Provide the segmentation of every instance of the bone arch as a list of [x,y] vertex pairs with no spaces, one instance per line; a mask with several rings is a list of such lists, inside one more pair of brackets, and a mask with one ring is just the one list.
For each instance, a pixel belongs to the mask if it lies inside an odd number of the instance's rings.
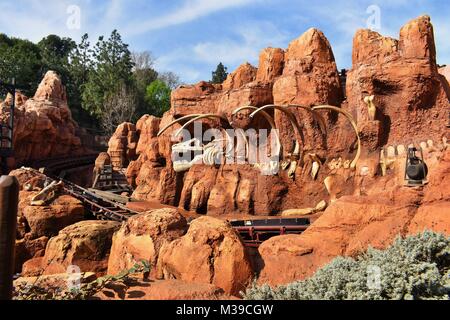
[[181,122],[182,121],[196,117],[200,116],[202,114],[193,114],[191,115],[187,115],[173,121],[169,124],[159,131],[157,136],[159,137],[170,128],[176,124]]
[[352,126],[356,134],[358,142],[358,149],[355,157],[353,161],[351,162],[350,167],[351,169],[355,169],[361,155],[361,140],[357,126],[357,125],[351,114],[346,111],[334,106],[328,105],[319,105],[321,106],[316,106],[311,109],[315,111],[318,110],[329,110],[337,112],[342,114],[348,119]]
[[293,113],[287,108],[282,106],[274,105],[266,105],[253,112],[250,116],[251,118],[255,117],[258,113],[263,111],[269,108],[276,109],[286,114],[287,115],[296,134],[295,141],[295,147],[293,153],[292,152],[293,159],[291,159],[290,168],[288,172],[288,177],[294,178],[296,169],[297,169],[298,163],[300,159],[300,143],[296,135],[301,136],[301,130],[299,125]]
[[[276,138],[277,143],[277,147],[276,152],[273,153],[278,156],[281,154],[281,143],[274,120],[267,112],[263,111],[261,113],[263,116],[267,121],[271,127],[272,131],[274,134]],[[248,105],[250,106],[245,106],[238,108],[233,111],[231,115],[234,116],[244,110],[250,110],[257,111],[258,109],[257,107]]]
[[[196,121],[198,121],[204,119],[219,119],[224,121],[229,124],[228,119],[225,117],[220,115],[214,114],[205,114],[201,115],[198,115],[194,118],[191,119],[182,126],[175,134],[175,136],[176,136],[180,135],[183,130]],[[232,141],[232,140],[227,131],[225,130],[224,130],[228,141],[226,150],[225,153],[227,157],[233,150],[229,150],[228,146],[229,146],[233,147],[234,145],[228,143]],[[246,137],[243,133],[242,135],[245,142],[246,155],[246,159],[248,156],[248,150]]]

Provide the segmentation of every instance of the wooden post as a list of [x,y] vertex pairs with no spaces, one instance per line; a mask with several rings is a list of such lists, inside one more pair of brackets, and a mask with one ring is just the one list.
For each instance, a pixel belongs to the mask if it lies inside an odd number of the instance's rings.
[[19,184],[16,177],[8,176],[2,176],[0,179],[0,300],[12,300],[14,267],[15,265],[14,257],[16,234],[17,214],[18,206]]

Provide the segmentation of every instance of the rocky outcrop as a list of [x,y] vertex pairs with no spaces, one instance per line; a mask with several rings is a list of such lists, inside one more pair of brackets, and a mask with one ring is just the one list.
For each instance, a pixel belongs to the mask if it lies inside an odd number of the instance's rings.
[[247,84],[254,81],[256,77],[257,71],[258,69],[253,66],[247,62],[241,65],[233,72],[228,75],[227,79],[223,82],[222,86],[223,90],[227,90],[238,89]]
[[33,206],[29,205],[24,207],[21,213],[22,213],[30,230],[29,234],[31,238],[36,239],[42,237],[52,237],[58,235],[59,232],[66,227],[81,221],[84,219],[85,211],[82,203],[78,200],[70,196],[65,195],[61,195],[50,204],[46,206]]
[[[172,93],[172,108],[159,121],[148,116],[141,119],[137,126],[148,124],[148,134],[140,134],[137,151],[138,158],[127,167],[128,181],[135,186],[134,198],[162,203],[203,214],[217,215],[230,214],[273,215],[290,209],[313,208],[322,201],[329,203],[345,196],[365,193],[363,185],[372,184],[383,174],[380,164],[381,149],[391,149],[401,145],[404,151],[410,143],[434,143],[436,148],[442,148],[448,117],[448,94],[450,90],[447,82],[437,69],[432,26],[428,17],[420,17],[402,28],[399,40],[382,36],[370,30],[361,30],[356,33],[353,46],[353,65],[346,82],[347,100],[344,100],[344,76],[338,73],[332,49],[325,35],[317,29],[311,29],[289,44],[288,49],[268,48],[261,51],[258,69],[247,63],[240,66],[220,85],[203,82],[190,86],[181,86]],[[284,160],[291,158],[296,140],[300,142],[301,158],[294,173],[295,179],[291,179],[285,170],[272,177],[263,176],[249,165],[224,165],[213,167],[194,165],[185,173],[176,173],[173,169],[171,147],[175,142],[170,135],[181,127],[177,124],[160,137],[155,136],[157,131],[176,119],[187,115],[212,113],[227,117],[233,128],[270,129],[269,123],[260,115],[251,120],[248,116],[252,111],[248,110],[232,115],[234,109],[247,105],[261,107],[269,104],[285,105],[296,104],[306,107],[324,104],[333,105],[348,113],[357,120],[356,126],[361,139],[362,153],[354,171],[349,168],[357,153],[357,138],[351,124],[346,117],[336,112],[320,112],[327,128],[327,135],[323,133],[312,113],[300,108],[290,108],[300,126],[300,133],[296,133],[286,115],[279,111],[267,109],[268,113],[274,116],[281,140]],[[404,152],[396,161],[395,183],[403,185],[404,175],[400,162],[404,162]],[[203,130],[221,127],[217,119],[202,120]],[[320,166],[316,176],[312,177],[313,166]],[[192,124],[187,129],[194,133]],[[394,149],[394,158],[399,155]],[[373,95],[375,99],[365,99]]]
[[392,144],[405,143],[406,137],[410,141],[424,139],[440,140],[448,120],[448,102],[449,96],[448,83],[439,75],[436,62],[436,53],[434,40],[433,27],[428,16],[423,16],[409,22],[400,30],[400,40],[388,38],[369,30],[359,30],[355,36],[353,46],[353,68],[348,72],[347,85],[348,106],[361,126],[369,120],[368,109],[363,99],[369,95],[375,95],[375,103],[377,107],[376,120],[380,121],[381,131],[378,147],[388,143]]
[[108,274],[113,275],[119,274],[123,271],[128,270],[143,260],[149,262],[152,276],[156,276],[156,265],[161,247],[182,236],[186,233],[187,227],[186,219],[175,209],[160,209],[139,214],[129,219],[113,236],[111,251],[108,264]]
[[98,274],[104,274],[107,270],[108,260],[111,247],[113,234],[120,228],[120,223],[109,221],[83,221],[65,228],[59,232],[58,236],[51,238],[48,243],[45,251],[45,255],[36,262],[35,269],[38,268],[46,275],[53,274],[65,273],[68,267],[72,265],[80,267],[81,272],[94,272]]
[[[72,118],[70,109],[67,104],[67,100],[66,91],[59,76],[54,71],[48,71],[38,88],[34,97],[29,99],[19,93],[16,97],[16,104],[14,124],[14,138],[15,160],[19,165],[28,161],[45,159],[54,157],[73,156],[86,152],[81,145],[81,141],[75,134],[75,130],[77,125]],[[0,104],[0,120],[5,122],[9,121],[10,113],[10,97]]]
[[228,223],[214,218],[206,217],[202,217],[193,221],[186,235],[166,245],[161,249],[158,264],[158,270],[160,278],[169,279],[175,279],[188,282],[212,284],[224,290],[226,294],[237,295],[249,284],[253,276],[250,264],[245,249],[238,236]]
[[335,201],[311,227],[301,235],[284,236],[273,238],[263,243],[259,250],[264,264],[259,282],[274,285],[284,284],[309,277],[318,269],[338,256],[355,256],[365,251],[369,246],[380,249],[388,247],[398,235],[404,236],[418,233],[427,230],[431,230],[450,235],[450,189],[443,186],[441,179],[450,172],[450,151],[446,151],[430,173],[429,183],[423,190],[397,186],[389,183],[388,179],[381,179],[374,185],[366,190],[367,196],[347,196]]
[[138,135],[136,131],[136,126],[131,123],[124,123],[119,125],[112,137],[110,139],[108,145],[108,153],[111,159],[111,163],[114,170],[119,170],[127,167],[130,162],[136,159],[136,151],[138,140]]
[[283,49],[277,48],[266,48],[260,53],[258,71],[257,69],[256,81],[264,83],[273,83],[277,77],[283,73],[284,65],[284,59],[285,53]]
[[439,73],[444,76],[448,83],[450,83],[450,66],[444,66],[446,67],[439,68]]

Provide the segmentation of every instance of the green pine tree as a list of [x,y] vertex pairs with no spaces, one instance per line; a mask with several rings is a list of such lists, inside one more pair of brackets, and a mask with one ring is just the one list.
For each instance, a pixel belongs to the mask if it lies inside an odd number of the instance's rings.
[[228,75],[227,68],[220,62],[217,67],[215,71],[212,72],[212,80],[211,82],[215,84],[219,84],[223,83],[226,79]]

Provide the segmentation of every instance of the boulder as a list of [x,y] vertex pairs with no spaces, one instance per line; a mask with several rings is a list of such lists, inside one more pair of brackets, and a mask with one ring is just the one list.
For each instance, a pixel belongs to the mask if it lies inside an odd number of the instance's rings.
[[83,205],[79,200],[67,195],[61,195],[50,204],[46,206],[32,206],[28,205],[23,208],[23,215],[25,218],[30,229],[30,236],[34,239],[45,236],[50,237],[56,236],[58,232],[68,226],[83,220],[85,214]]
[[49,238],[45,236],[37,239],[31,239],[31,237],[27,235],[24,239],[16,240],[15,247],[15,273],[21,273],[23,264],[30,260],[30,259],[42,257],[44,255],[46,246],[48,242]]
[[46,249],[42,262],[41,268],[44,270],[44,274],[52,274],[65,273],[68,267],[72,265],[79,267],[82,272],[94,272],[97,274],[104,274],[107,269],[109,255],[112,243],[113,234],[120,228],[120,223],[109,221],[83,221],[65,228],[59,232],[58,236],[51,238],[48,243]]
[[226,294],[237,295],[250,283],[253,275],[246,251],[239,237],[228,223],[211,217],[202,217],[193,221],[186,235],[166,245],[161,249],[158,264],[158,270],[160,278],[181,280],[191,283],[201,283],[212,284],[224,290]]
[[160,209],[146,212],[137,215],[130,218],[127,222],[123,224],[119,231],[114,234],[112,242],[112,246],[108,264],[108,274],[115,275],[125,270],[128,270],[136,264],[144,260],[150,263],[151,271],[152,276],[156,275],[156,265],[160,249],[164,244],[169,243],[185,234],[187,229],[187,223],[185,218],[175,209]]

